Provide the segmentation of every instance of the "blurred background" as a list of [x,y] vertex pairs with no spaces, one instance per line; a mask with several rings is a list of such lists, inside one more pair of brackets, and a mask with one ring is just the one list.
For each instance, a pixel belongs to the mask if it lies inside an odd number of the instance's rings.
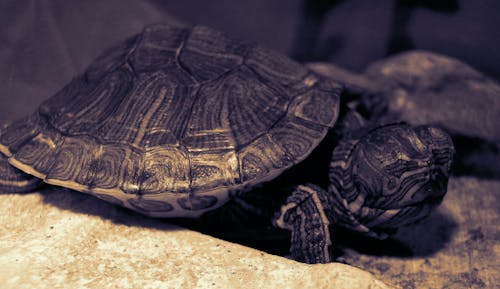
[[257,42],[288,55],[300,61],[329,61],[349,70],[361,71],[370,63],[393,53],[409,49],[424,49],[455,57],[500,80],[500,20],[497,15],[500,10],[500,2],[496,0],[442,0],[438,1],[424,0],[318,0],[314,1],[292,0],[264,0],[242,1],[221,0],[203,1],[185,0],[181,1],[167,0],[91,0],[83,1],[53,0],[0,0],[0,122],[10,121],[34,111],[39,103],[56,92],[76,74],[80,72],[105,48],[129,35],[140,32],[145,24],[179,20],[211,26],[240,39]]

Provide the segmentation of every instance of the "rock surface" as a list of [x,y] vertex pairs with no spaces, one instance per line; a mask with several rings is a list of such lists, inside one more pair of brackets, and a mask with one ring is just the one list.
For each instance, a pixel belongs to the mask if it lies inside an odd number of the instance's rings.
[[493,142],[500,142],[500,130],[497,123],[500,118],[500,84],[493,79],[484,75],[458,60],[446,56],[424,51],[411,51],[381,60],[369,66],[363,74],[355,74],[344,70],[334,65],[322,63],[313,63],[308,65],[317,72],[355,87],[359,87],[385,96],[389,103],[389,109],[393,112],[398,113],[401,119],[415,125],[424,124],[435,124],[440,125],[454,132],[473,137],[478,137]]
[[173,225],[161,220],[143,217],[123,209],[110,205],[90,196],[61,189],[47,189],[40,193],[20,194],[0,194],[0,280],[1,288],[199,288],[355,288],[378,289],[389,288],[369,273],[351,266],[337,263],[318,265],[305,265],[282,257],[270,255],[254,249],[227,242]]
[[482,180],[471,177],[451,178],[448,194],[438,211],[418,225],[402,229],[393,239],[379,242],[371,240],[342,240],[343,253],[339,260],[371,272],[376,276],[351,266],[336,263],[321,265],[306,265],[236,244],[231,243],[172,225],[162,220],[147,218],[103,202],[90,196],[61,189],[47,189],[38,193],[22,194],[0,194],[0,288],[253,288],[390,288],[378,280],[399,288],[494,288],[500,278],[500,223],[500,181]]
[[381,86],[381,90],[385,91],[390,100],[389,104],[392,111],[399,112],[403,119],[414,124],[439,124],[466,135],[474,136],[496,142],[500,142],[500,130],[497,125],[500,118],[500,85],[494,80],[480,73],[464,63],[452,58],[424,51],[416,51],[401,54],[375,63],[369,66],[364,75]]

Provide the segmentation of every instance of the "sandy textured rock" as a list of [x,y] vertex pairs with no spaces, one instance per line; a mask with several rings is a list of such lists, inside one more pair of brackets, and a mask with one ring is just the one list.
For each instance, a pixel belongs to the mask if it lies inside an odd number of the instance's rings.
[[161,220],[147,218],[113,206],[89,196],[60,189],[48,189],[40,193],[22,194],[0,194],[0,288],[193,288],[389,288],[370,274],[357,268],[341,264],[307,265],[228,242],[175,226]]

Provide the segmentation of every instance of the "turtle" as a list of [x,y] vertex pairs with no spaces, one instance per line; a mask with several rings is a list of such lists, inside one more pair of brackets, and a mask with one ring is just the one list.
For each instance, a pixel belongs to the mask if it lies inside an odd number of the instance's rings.
[[[235,201],[252,210],[260,210],[246,200],[254,198],[251,192],[259,188],[263,199],[274,205],[279,199],[278,209],[270,218],[273,225],[290,232],[292,258],[305,263],[325,263],[332,262],[330,224],[337,224],[369,236],[384,237],[394,229],[421,219],[440,203],[445,193],[454,150],[450,137],[440,128],[429,126],[412,127],[404,123],[381,124],[368,121],[348,97],[342,84],[319,74],[279,53],[258,44],[231,38],[222,32],[202,25],[153,24],[104,52],[84,71],[46,101],[31,115],[3,127],[0,131],[0,191],[8,193],[32,191],[43,184],[58,186],[85,193],[151,217],[166,218],[202,218]],[[279,193],[266,188],[274,179],[303,162],[328,136],[336,142],[322,158],[329,163],[327,187],[307,182],[282,188]]]

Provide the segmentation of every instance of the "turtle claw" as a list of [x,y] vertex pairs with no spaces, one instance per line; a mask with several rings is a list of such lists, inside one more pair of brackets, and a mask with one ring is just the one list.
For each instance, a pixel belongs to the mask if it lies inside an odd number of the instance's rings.
[[331,242],[329,230],[329,222],[326,216],[322,201],[326,196],[326,192],[322,189],[313,185],[302,185],[297,187],[278,213],[275,216],[274,223],[277,227],[291,231],[291,252],[293,260],[311,264],[332,262],[332,258],[330,252]]

